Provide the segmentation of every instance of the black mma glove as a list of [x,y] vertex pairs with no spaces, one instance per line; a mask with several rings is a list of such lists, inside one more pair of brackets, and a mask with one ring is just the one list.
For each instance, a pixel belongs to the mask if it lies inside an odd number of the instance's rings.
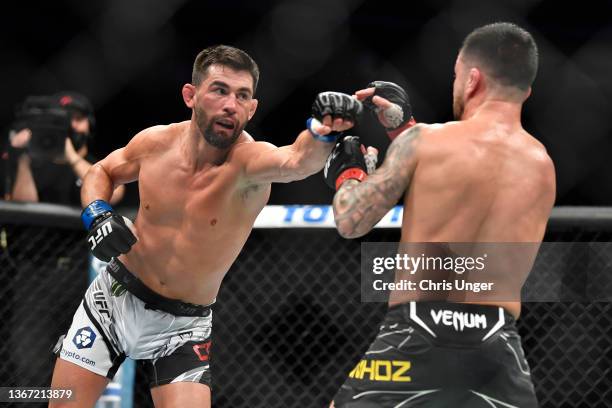
[[111,206],[106,202],[102,200],[95,200],[86,207],[80,215],[85,227],[89,232],[87,238],[92,252],[95,257],[103,261],[108,262],[111,258],[128,252],[137,240],[126,222],[131,223],[128,219],[115,213]]
[[359,137],[355,136],[344,136],[336,145],[330,154],[325,164],[324,171],[324,177],[327,185],[336,190],[341,186],[343,182],[349,179],[354,179],[362,182],[367,177],[367,169],[363,151]]
[[352,121],[355,125],[363,110],[362,103],[350,95],[338,92],[323,92],[318,94],[312,106],[312,117],[307,120],[307,128],[316,139],[327,142],[335,142],[340,132],[333,132],[328,135],[319,135],[313,129],[313,118],[321,122],[325,116],[330,115],[332,119],[340,118]]
[[[405,90],[395,83],[383,81],[374,81],[368,84],[368,88],[375,88],[374,95],[365,99],[363,103],[365,107],[381,120],[378,113],[382,114],[385,121],[389,126],[385,127],[390,138],[393,139],[403,131],[416,124],[412,114],[412,108],[410,104],[409,98]],[[386,99],[396,106],[384,109],[374,104],[372,100],[373,96],[379,96]]]

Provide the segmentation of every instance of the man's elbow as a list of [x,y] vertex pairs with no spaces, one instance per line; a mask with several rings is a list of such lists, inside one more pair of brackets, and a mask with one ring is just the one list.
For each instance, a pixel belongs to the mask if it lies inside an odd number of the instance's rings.
[[353,232],[341,228],[337,228],[338,232],[341,237],[347,239],[352,239],[357,238],[361,235],[359,235]]
[[93,164],[89,168],[85,173],[83,177],[83,182],[86,182],[89,178],[96,177],[96,176],[101,174],[105,176],[108,176],[108,174],[102,165],[98,162]]
[[360,231],[356,226],[349,222],[343,221],[339,221],[336,219],[335,221],[337,230],[339,235],[346,239],[353,239],[361,237],[369,231]]

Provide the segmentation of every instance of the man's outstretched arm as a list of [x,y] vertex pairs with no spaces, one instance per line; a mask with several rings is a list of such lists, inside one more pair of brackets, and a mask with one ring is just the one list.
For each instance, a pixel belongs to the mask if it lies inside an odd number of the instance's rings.
[[313,105],[312,112],[313,116],[308,123],[308,129],[302,131],[291,145],[277,147],[271,144],[262,142],[248,143],[236,147],[236,154],[242,155],[240,160],[245,163],[245,174],[250,183],[289,182],[305,178],[321,170],[328,156],[335,144],[335,136],[330,135],[331,131],[340,132],[350,129],[355,123],[362,110],[361,103],[349,95],[336,92],[325,92],[318,95]]
[[[314,139],[309,130],[304,130],[298,136],[293,144],[285,146],[277,147],[272,144],[264,142],[251,143],[243,148],[246,163],[245,170],[247,178],[253,183],[290,182],[303,179],[321,170],[334,144],[333,142],[325,142]],[[321,134],[326,133],[324,130]]]
[[420,126],[415,126],[404,132],[393,141],[388,150],[383,165],[361,182],[351,179],[344,181],[334,196],[333,205],[336,225],[340,235],[346,238],[354,238],[362,236],[369,232],[380,219],[396,204],[402,195],[408,188],[417,165],[417,148],[420,142],[421,132]]

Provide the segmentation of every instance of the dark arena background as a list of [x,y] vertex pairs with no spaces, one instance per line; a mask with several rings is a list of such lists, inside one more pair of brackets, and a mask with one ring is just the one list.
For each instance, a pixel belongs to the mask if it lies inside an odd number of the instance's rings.
[[[600,242],[603,249],[612,236],[612,96],[612,1],[565,3],[551,0],[447,1],[408,2],[345,0],[258,1],[114,0],[91,2],[67,0],[50,2],[17,2],[4,4],[0,19],[2,58],[0,117],[2,153],[6,151],[16,108],[28,96],[75,90],[89,97],[95,107],[96,129],[90,152],[99,159],[124,144],[142,128],[189,119],[189,112],[181,100],[180,87],[190,81],[193,59],[202,48],[219,43],[241,47],[258,62],[261,74],[257,96],[259,108],[246,130],[257,139],[280,145],[290,144],[302,129],[317,92],[331,90],[351,93],[375,79],[397,82],[409,92],[416,120],[429,123],[451,121],[453,67],[462,39],[476,26],[497,21],[515,22],[532,33],[540,49],[540,66],[532,94],[523,108],[523,126],[545,145],[556,166],[558,200],[544,240],[556,242]],[[381,228],[358,240],[344,240],[315,215],[300,212],[307,224],[286,220],[287,207],[277,207],[274,220],[255,229],[224,282],[215,309],[213,337],[213,407],[325,407],[375,335],[386,305],[360,303],[360,242],[398,241],[399,228]],[[48,386],[54,361],[51,350],[59,335],[65,332],[88,284],[88,249],[76,207],[0,201],[0,386]],[[519,326],[541,407],[612,407],[612,294],[599,300],[574,295],[558,302],[526,302]],[[274,185],[269,205],[330,205],[333,194],[318,174],[300,182]],[[571,263],[550,261],[546,267],[561,271],[564,288],[570,292],[589,278],[589,265],[611,254],[585,251]],[[368,115],[351,132],[385,152],[389,142],[380,126]],[[136,367],[133,407],[152,407],[142,372]],[[134,216],[138,203],[136,184],[130,184],[118,210]],[[6,166],[2,163],[0,193],[7,194]],[[44,406],[33,403],[6,406]],[[531,274],[548,273],[537,267]]]

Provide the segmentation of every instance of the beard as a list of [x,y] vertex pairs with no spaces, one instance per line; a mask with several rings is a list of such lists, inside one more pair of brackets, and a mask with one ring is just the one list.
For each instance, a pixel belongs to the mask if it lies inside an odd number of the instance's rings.
[[454,119],[458,121],[462,119],[461,118],[464,112],[465,106],[464,101],[460,98],[462,97],[458,96],[453,98],[453,113]]
[[197,125],[205,140],[212,146],[219,149],[226,149],[232,146],[233,143],[237,140],[247,123],[242,124],[241,126],[237,126],[232,130],[230,135],[228,136],[222,132],[215,132],[213,126],[216,120],[224,117],[222,115],[209,118],[207,114],[201,108],[195,107],[194,111]]

